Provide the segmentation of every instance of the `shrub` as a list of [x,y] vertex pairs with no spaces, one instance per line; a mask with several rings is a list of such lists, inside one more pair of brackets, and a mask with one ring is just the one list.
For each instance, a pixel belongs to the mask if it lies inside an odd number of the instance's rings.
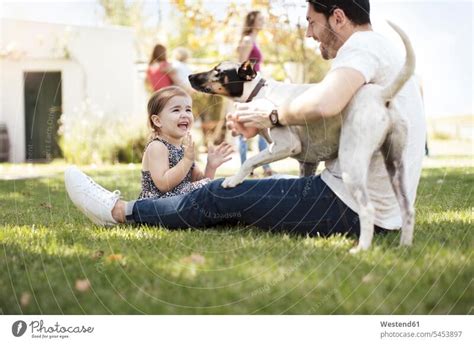
[[110,114],[106,114],[88,100],[86,100],[75,112],[68,114],[63,114],[60,120],[60,127],[59,132],[60,138],[59,142],[66,161],[77,164],[106,163],[125,162],[125,163],[141,161],[144,145],[146,144],[148,131],[146,127],[146,120],[133,120],[124,117],[118,118],[114,115]]

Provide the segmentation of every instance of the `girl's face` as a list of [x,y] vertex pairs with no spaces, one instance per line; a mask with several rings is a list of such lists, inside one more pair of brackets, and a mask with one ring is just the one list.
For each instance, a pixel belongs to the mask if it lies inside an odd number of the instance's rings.
[[183,139],[191,129],[194,121],[192,111],[192,101],[190,97],[180,96],[172,97],[165,106],[159,116],[153,115],[152,119],[154,123],[160,130],[160,134],[176,139]]

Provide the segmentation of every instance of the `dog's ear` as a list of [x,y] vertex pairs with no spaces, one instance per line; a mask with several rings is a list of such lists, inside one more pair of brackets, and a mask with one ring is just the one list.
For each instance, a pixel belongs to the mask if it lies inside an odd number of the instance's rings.
[[254,69],[254,63],[250,61],[252,60],[248,60],[244,62],[243,62],[238,71],[238,75],[241,80],[249,81],[253,80],[256,76],[257,74],[255,70]]

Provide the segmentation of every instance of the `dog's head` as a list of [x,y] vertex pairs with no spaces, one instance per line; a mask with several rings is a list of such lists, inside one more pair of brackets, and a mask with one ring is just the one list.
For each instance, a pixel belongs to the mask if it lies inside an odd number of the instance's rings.
[[189,75],[189,80],[193,88],[198,91],[209,94],[220,95],[233,98],[238,98],[242,96],[244,91],[244,83],[250,82],[256,78],[257,74],[252,63],[249,59],[241,64],[230,62],[222,62],[209,71]]

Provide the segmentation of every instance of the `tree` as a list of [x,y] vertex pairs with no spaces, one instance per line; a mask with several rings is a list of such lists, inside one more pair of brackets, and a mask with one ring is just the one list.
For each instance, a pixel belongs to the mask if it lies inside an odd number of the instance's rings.
[[305,43],[305,29],[300,21],[295,23],[294,18],[290,18],[289,13],[295,10],[293,4],[286,1],[252,0],[251,7],[239,5],[232,1],[228,3],[224,16],[220,19],[216,19],[214,14],[200,1],[173,0],[172,4],[177,9],[176,22],[170,35],[170,46],[179,45],[185,45],[192,50],[194,56],[217,61],[236,58],[236,47],[239,41],[244,18],[247,12],[253,9],[259,9],[266,17],[266,23],[260,37],[260,45],[265,57],[265,65],[274,67],[272,74],[274,78],[281,80],[287,77],[284,64],[290,62],[301,63],[304,69],[305,82],[315,82],[320,81],[328,68],[327,62],[315,51],[307,47]]
[[105,22],[111,25],[125,26],[133,29],[135,33],[136,38],[135,42],[136,52],[139,60],[147,59],[153,43],[153,37],[155,37],[158,29],[149,25],[149,21],[147,17],[144,13],[142,0],[135,0],[131,1],[123,0],[98,0],[104,12],[103,14]]

